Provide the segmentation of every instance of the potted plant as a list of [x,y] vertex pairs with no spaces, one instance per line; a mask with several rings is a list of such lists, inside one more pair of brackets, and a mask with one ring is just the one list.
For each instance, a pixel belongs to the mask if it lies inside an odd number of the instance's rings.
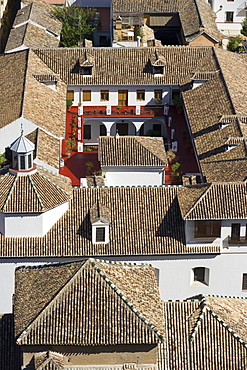
[[71,99],[67,99],[67,108],[70,108],[72,106],[73,102],[73,100]]
[[76,142],[74,138],[71,138],[65,141],[66,156],[69,157],[71,153],[71,152],[75,147],[76,149],[77,144],[76,146]]
[[93,162],[89,161],[88,160],[85,164],[86,166],[86,170],[88,175],[91,175],[92,173],[92,169],[94,165]]

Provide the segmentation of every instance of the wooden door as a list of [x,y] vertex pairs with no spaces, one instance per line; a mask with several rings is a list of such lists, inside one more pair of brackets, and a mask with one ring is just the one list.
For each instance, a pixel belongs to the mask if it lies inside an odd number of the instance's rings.
[[128,90],[119,90],[118,93],[118,105],[121,106],[127,106],[128,104]]

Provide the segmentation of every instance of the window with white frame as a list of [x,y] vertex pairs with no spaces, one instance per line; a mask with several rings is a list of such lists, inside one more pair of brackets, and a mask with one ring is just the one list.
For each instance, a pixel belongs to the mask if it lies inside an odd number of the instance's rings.
[[100,243],[108,243],[109,241],[109,223],[99,221],[93,224],[92,225],[92,242],[93,244]]

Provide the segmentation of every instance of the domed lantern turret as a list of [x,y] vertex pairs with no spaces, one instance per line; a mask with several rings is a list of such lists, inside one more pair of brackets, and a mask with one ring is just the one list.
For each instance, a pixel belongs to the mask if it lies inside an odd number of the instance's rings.
[[35,148],[35,145],[29,140],[25,137],[23,135],[23,131],[22,131],[20,136],[11,144],[10,148],[12,152],[12,167],[14,170],[21,171],[28,171],[33,169],[33,152]]

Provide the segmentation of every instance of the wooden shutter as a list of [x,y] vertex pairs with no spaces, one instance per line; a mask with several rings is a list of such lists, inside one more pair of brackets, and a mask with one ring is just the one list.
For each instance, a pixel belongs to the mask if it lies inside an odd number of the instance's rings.
[[67,93],[67,99],[75,100],[74,99],[74,90],[68,90]]
[[91,101],[91,90],[83,90],[83,101]]
[[128,90],[119,90],[118,93],[118,105],[121,106],[127,106],[128,104]]

